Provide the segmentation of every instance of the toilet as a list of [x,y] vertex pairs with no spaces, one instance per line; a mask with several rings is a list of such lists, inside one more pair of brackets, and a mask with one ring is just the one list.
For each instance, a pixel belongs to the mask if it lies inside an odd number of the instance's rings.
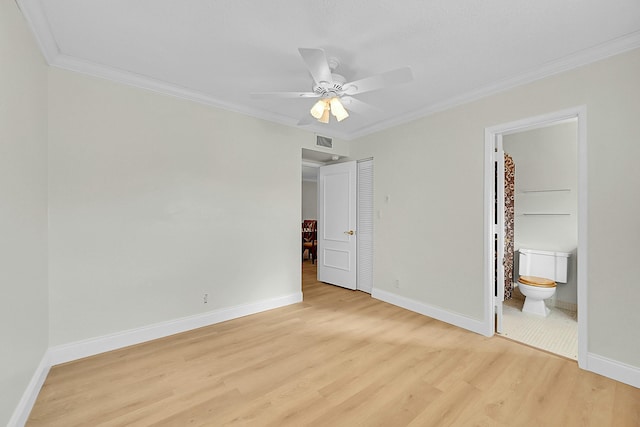
[[520,275],[517,285],[521,292],[525,296],[525,300],[522,310],[524,312],[538,315],[546,317],[550,312],[544,301],[554,295],[556,291],[556,283],[566,283],[567,279],[567,269],[569,253],[548,251],[531,249],[519,249],[519,267],[518,271]]

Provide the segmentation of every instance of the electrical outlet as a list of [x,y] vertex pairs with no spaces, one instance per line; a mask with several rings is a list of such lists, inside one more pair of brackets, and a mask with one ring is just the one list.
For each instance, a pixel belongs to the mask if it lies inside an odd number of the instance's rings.
[[396,279],[394,283],[394,287],[396,288],[400,288],[400,283],[399,279]]
[[208,295],[206,292],[203,297],[203,303],[206,304],[208,303]]

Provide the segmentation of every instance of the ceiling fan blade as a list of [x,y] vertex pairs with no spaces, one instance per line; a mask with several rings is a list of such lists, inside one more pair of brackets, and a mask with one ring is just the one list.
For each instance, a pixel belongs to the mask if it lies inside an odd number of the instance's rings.
[[361,101],[353,97],[349,96],[342,96],[341,100],[345,108],[358,114],[365,115],[375,115],[381,112],[382,110],[367,103]]
[[250,94],[252,98],[257,98],[255,99],[264,98],[317,98],[322,96],[313,92],[257,92]]
[[315,48],[298,48],[299,51],[312,77],[316,84],[320,84],[322,82],[332,82],[331,72],[324,50]]
[[353,95],[381,89],[390,86],[409,82],[413,80],[413,74],[410,67],[404,67],[380,74],[351,82],[346,83],[342,86],[347,95]]

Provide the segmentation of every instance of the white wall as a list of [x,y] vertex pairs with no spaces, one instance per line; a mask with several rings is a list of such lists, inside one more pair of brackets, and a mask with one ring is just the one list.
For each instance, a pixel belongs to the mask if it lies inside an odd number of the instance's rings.
[[47,122],[46,103],[46,65],[14,1],[1,1],[0,6],[0,229],[0,384],[0,425],[6,425],[43,357],[48,346],[47,236],[46,129]]
[[[300,142],[308,133],[186,101],[58,69],[51,69],[49,99],[50,146],[49,179],[51,345],[58,345],[214,310],[301,293],[299,230],[301,186]],[[203,293],[209,294],[209,303],[203,304]]]
[[317,181],[302,181],[302,219],[317,219]]
[[[636,285],[640,272],[640,264],[636,260],[640,234],[640,197],[636,197],[640,175],[637,161],[640,157],[640,83],[640,50],[634,50],[590,65],[541,80],[354,141],[350,149],[352,158],[375,157],[375,210],[380,213],[375,222],[375,288],[479,320],[484,318],[483,275],[483,225],[484,129],[488,127],[581,105],[587,106],[588,194],[588,316],[588,351],[640,369],[640,340],[634,339],[630,332],[640,330],[640,286]],[[394,288],[393,281],[400,278],[400,288]]]
[[[169,97],[55,69],[48,72],[13,1],[0,5],[0,144],[3,149],[0,164],[2,293],[0,363],[0,423],[8,419],[47,348],[49,330],[51,345],[73,342],[216,309],[300,292],[299,229],[301,198],[300,146],[313,145],[310,134]],[[375,157],[375,266],[374,287],[475,319],[482,319],[484,128],[490,126],[582,104],[588,107],[589,351],[640,368],[640,341],[628,338],[628,332],[640,330],[640,287],[635,286],[640,266],[635,260],[640,232],[640,200],[637,195],[640,122],[640,50],[631,52],[360,139],[350,146],[351,158]],[[49,179],[49,238],[47,234],[47,175]],[[49,288],[47,284],[47,241],[49,245]],[[208,305],[201,303],[204,292],[210,294]]]
[[[577,121],[557,124],[552,126],[505,135],[503,139],[504,151],[512,156],[515,164],[515,206],[514,240],[516,249],[523,248],[565,252],[571,253],[568,262],[568,275],[566,283],[558,283],[555,299],[573,304],[577,303],[577,269],[578,223],[577,219],[578,187]],[[559,213],[567,215],[530,215],[533,213]],[[537,191],[540,190],[561,190],[569,191]]]

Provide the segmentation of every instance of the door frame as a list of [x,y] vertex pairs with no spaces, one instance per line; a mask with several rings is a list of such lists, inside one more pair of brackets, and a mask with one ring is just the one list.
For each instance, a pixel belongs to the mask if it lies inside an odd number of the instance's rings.
[[[588,259],[587,222],[587,110],[585,105],[526,118],[485,128],[484,225],[484,294],[485,302],[484,335],[491,336],[495,333],[497,308],[498,300],[494,293],[494,282],[496,274],[494,266],[494,245],[495,233],[505,234],[494,222],[497,214],[502,216],[504,212],[496,212],[494,202],[496,195],[495,185],[497,140],[503,135],[544,127],[569,119],[577,119],[578,171],[578,236],[577,269],[578,336],[578,366],[583,369],[587,368],[588,331],[587,296],[588,289],[587,266]],[[503,167],[497,173],[504,173]]]
[[[373,291],[373,266],[374,262],[373,255],[373,241],[374,237],[372,234],[371,238],[370,259],[367,260],[371,263],[367,267],[369,268],[370,282],[365,287],[361,281],[361,272],[362,264],[359,258],[357,259],[356,286],[356,290],[362,291],[371,295]],[[365,215],[360,209],[360,202],[359,195],[363,181],[358,167],[356,180],[357,204],[357,223],[362,220],[369,221],[373,224],[374,220],[373,210]],[[304,160],[304,157],[301,162],[302,166],[309,166],[317,169],[327,164],[314,161]],[[370,162],[372,169],[374,164],[374,157],[370,157],[356,160],[358,166],[364,162]],[[360,245],[362,239],[356,237],[356,258],[360,257],[362,247]],[[374,180],[374,176],[372,174],[368,183],[373,190]],[[320,193],[316,190],[316,205],[319,206],[319,201]],[[328,154],[323,151],[306,148],[307,150],[325,154]],[[318,173],[316,173],[316,189],[319,189]],[[356,233],[358,233],[359,226],[356,223]],[[301,151],[301,155],[304,156],[304,152]],[[343,158],[348,161],[348,157]],[[316,218],[319,216],[317,211]]]

